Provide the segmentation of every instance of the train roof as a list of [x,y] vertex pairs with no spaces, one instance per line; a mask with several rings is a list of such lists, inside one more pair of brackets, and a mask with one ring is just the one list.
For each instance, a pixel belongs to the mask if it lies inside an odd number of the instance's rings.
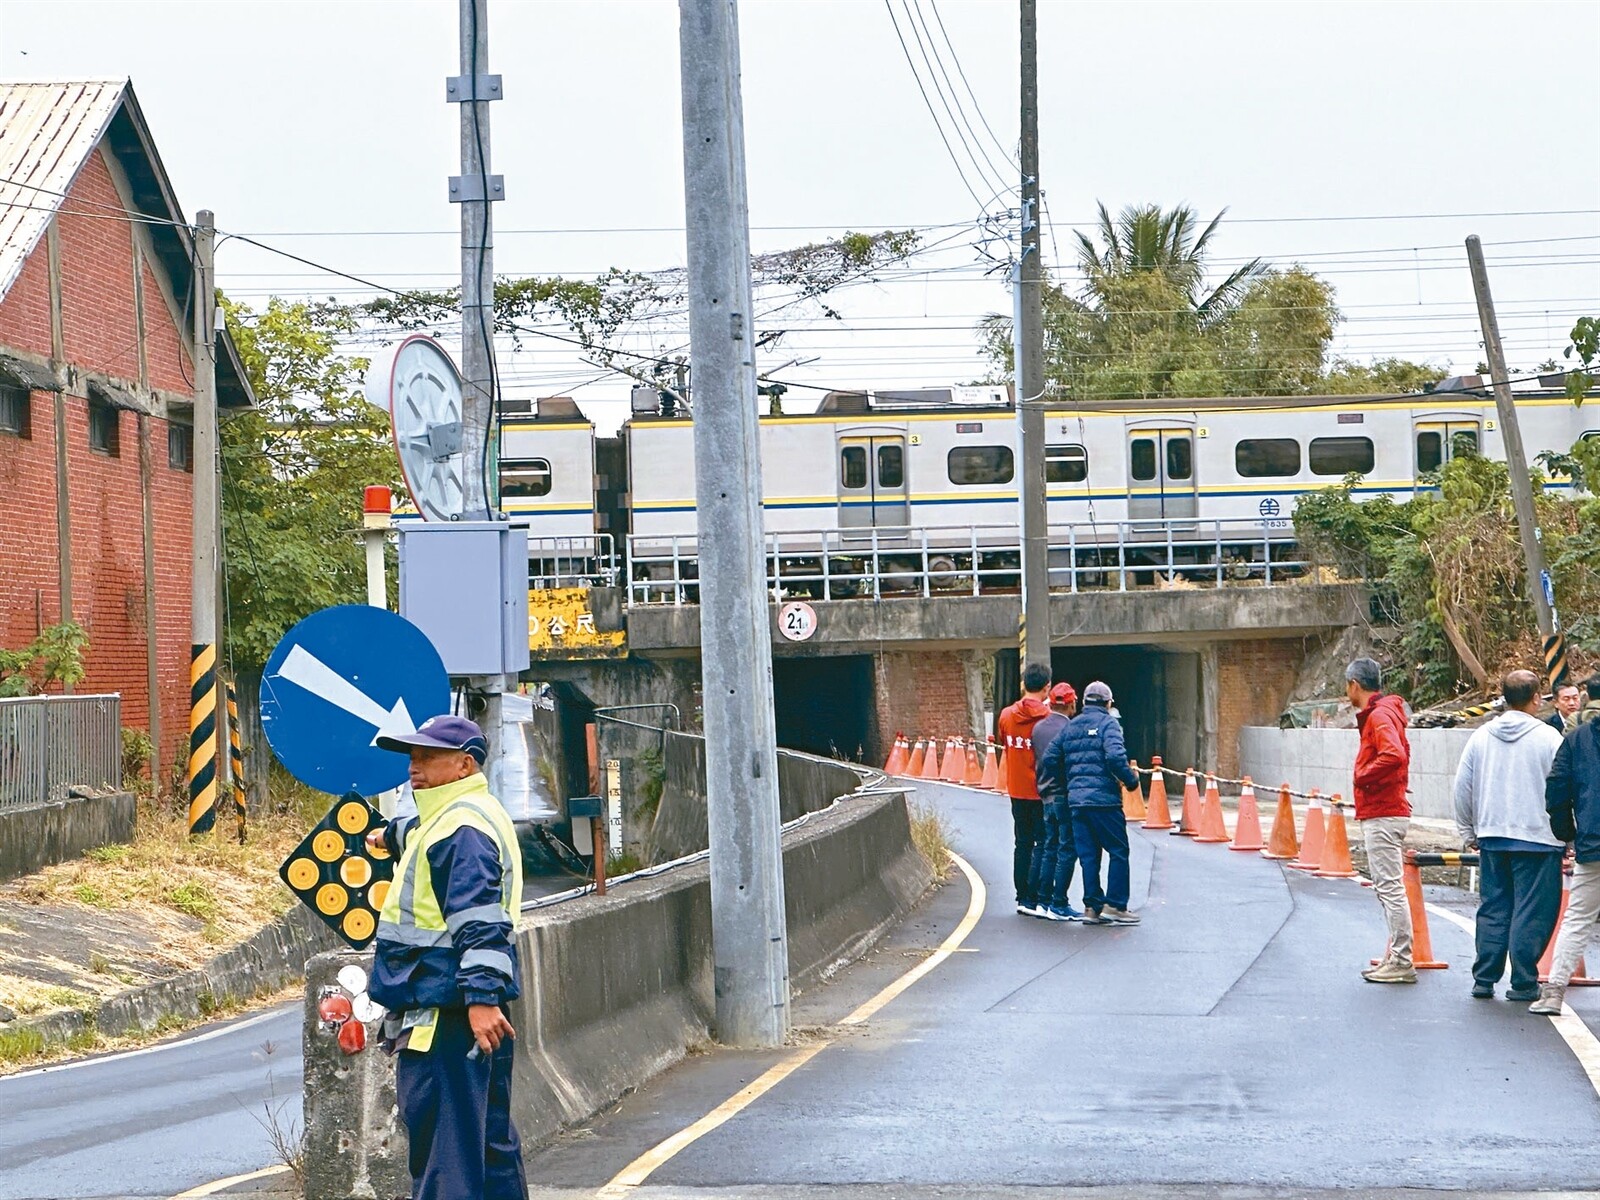
[[501,419],[522,425],[529,424],[593,424],[569,395],[533,398],[501,398],[499,411]]

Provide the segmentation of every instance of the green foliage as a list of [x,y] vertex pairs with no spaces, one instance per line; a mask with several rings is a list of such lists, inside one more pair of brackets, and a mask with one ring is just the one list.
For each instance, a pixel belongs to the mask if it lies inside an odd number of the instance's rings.
[[664,756],[660,750],[649,747],[634,756],[633,765],[638,783],[639,800],[635,808],[635,816],[642,818],[652,818],[658,809],[663,792],[666,776]]
[[235,659],[247,666],[260,666],[286,629],[313,610],[365,600],[365,554],[353,533],[360,525],[363,487],[371,485],[401,486],[386,414],[368,403],[359,389],[367,362],[341,354],[336,339],[357,329],[356,316],[338,305],[291,302],[273,298],[263,313],[223,300],[230,328],[259,402],[256,409],[230,417],[222,426],[224,505],[229,633]]
[[1367,364],[1361,364],[1342,358],[1334,359],[1319,385],[1324,394],[1335,395],[1389,394],[1405,395],[1425,392],[1446,374],[1445,368],[1431,363],[1421,363],[1390,357]]
[[31,1059],[43,1053],[45,1046],[45,1040],[42,1032],[29,1026],[13,1029],[0,1029],[0,1063],[14,1063]]
[[190,881],[170,890],[164,899],[169,906],[179,911],[202,920],[208,920],[216,913],[216,901],[209,888],[197,881]]
[[153,740],[148,732],[137,728],[124,726],[121,730],[121,744],[122,774],[125,781],[142,781],[151,760],[154,750]]
[[85,676],[83,657],[88,647],[88,635],[78,624],[69,621],[45,627],[32,643],[17,650],[0,649],[0,697],[24,696],[41,692],[54,685],[73,686]]
[[1596,380],[1592,369],[1600,359],[1600,318],[1592,317],[1578,318],[1570,334],[1571,344],[1563,352],[1565,357],[1570,358],[1576,353],[1580,365],[1579,369],[1569,372],[1566,381],[1567,393],[1576,405],[1581,405],[1586,392],[1595,386]]

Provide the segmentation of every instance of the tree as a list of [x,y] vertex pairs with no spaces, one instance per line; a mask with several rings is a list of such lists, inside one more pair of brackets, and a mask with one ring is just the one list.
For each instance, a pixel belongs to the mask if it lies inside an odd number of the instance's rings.
[[359,527],[363,487],[370,485],[400,486],[387,415],[367,402],[359,389],[367,362],[340,352],[338,339],[357,330],[356,317],[344,306],[271,300],[261,313],[223,298],[221,303],[259,406],[228,418],[222,424],[223,498],[228,644],[237,663],[260,667],[282,634],[301,617],[328,605],[365,602],[364,552],[353,532]]
[[0,697],[18,697],[42,692],[57,684],[71,686],[80,681],[85,675],[83,656],[89,645],[86,632],[74,622],[68,621],[45,627],[30,644],[16,650],[0,649]]
[[1329,395],[1385,394],[1404,395],[1424,392],[1445,376],[1445,368],[1434,364],[1391,357],[1364,364],[1337,357],[1330,365],[1322,381],[1322,389]]

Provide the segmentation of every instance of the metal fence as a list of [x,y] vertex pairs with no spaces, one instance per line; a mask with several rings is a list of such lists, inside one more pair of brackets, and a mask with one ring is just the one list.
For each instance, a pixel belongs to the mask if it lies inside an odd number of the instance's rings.
[[528,544],[530,586],[537,589],[596,586],[615,586],[619,575],[619,567],[614,540],[609,533],[589,536],[540,537],[529,536]]
[[73,787],[121,789],[120,695],[46,696],[0,699],[0,811],[67,799]]
[[[1005,594],[1020,588],[1020,544],[1015,524],[910,528],[862,528],[768,533],[765,538],[768,586],[776,596],[833,599]],[[1292,527],[1271,528],[1258,521],[1185,518],[1054,525],[1049,528],[1049,585],[1056,591],[1123,591],[1162,587],[1272,586],[1306,573],[1309,564],[1301,558]],[[629,604],[695,604],[698,599],[698,542],[694,536],[631,538]]]

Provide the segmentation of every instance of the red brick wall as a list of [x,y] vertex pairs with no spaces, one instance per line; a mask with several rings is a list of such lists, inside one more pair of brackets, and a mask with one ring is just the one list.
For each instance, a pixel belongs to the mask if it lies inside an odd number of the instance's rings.
[[1240,730],[1247,725],[1275,725],[1289,698],[1306,655],[1305,642],[1299,638],[1226,641],[1217,643],[1218,688],[1217,693],[1218,719],[1217,742],[1218,772],[1229,777],[1238,775],[1238,743]]
[[935,651],[923,653],[882,652],[875,657],[874,669],[876,733],[876,745],[869,748],[869,759],[879,765],[886,759],[896,732],[904,732],[912,741],[921,736],[935,736],[941,739],[951,736],[982,737],[986,731],[970,728],[966,669],[963,657],[959,652]]
[[[41,391],[31,394],[31,437],[23,438],[0,433],[0,565],[0,644],[12,649],[31,642],[41,627],[60,621],[55,473],[54,396]],[[0,321],[5,319],[9,305],[0,305]],[[6,344],[0,325],[0,345]]]
[[[143,262],[143,297],[144,301],[147,369],[150,387],[188,395],[193,393],[193,370],[190,357],[173,319],[173,313],[163,296],[149,262]],[[181,314],[185,296],[181,294],[175,299]],[[165,451],[163,442],[161,447],[163,460]]]
[[35,250],[26,261],[17,278],[0,302],[0,346],[26,351],[48,358],[52,351],[50,323],[48,259],[45,240],[41,238]]

